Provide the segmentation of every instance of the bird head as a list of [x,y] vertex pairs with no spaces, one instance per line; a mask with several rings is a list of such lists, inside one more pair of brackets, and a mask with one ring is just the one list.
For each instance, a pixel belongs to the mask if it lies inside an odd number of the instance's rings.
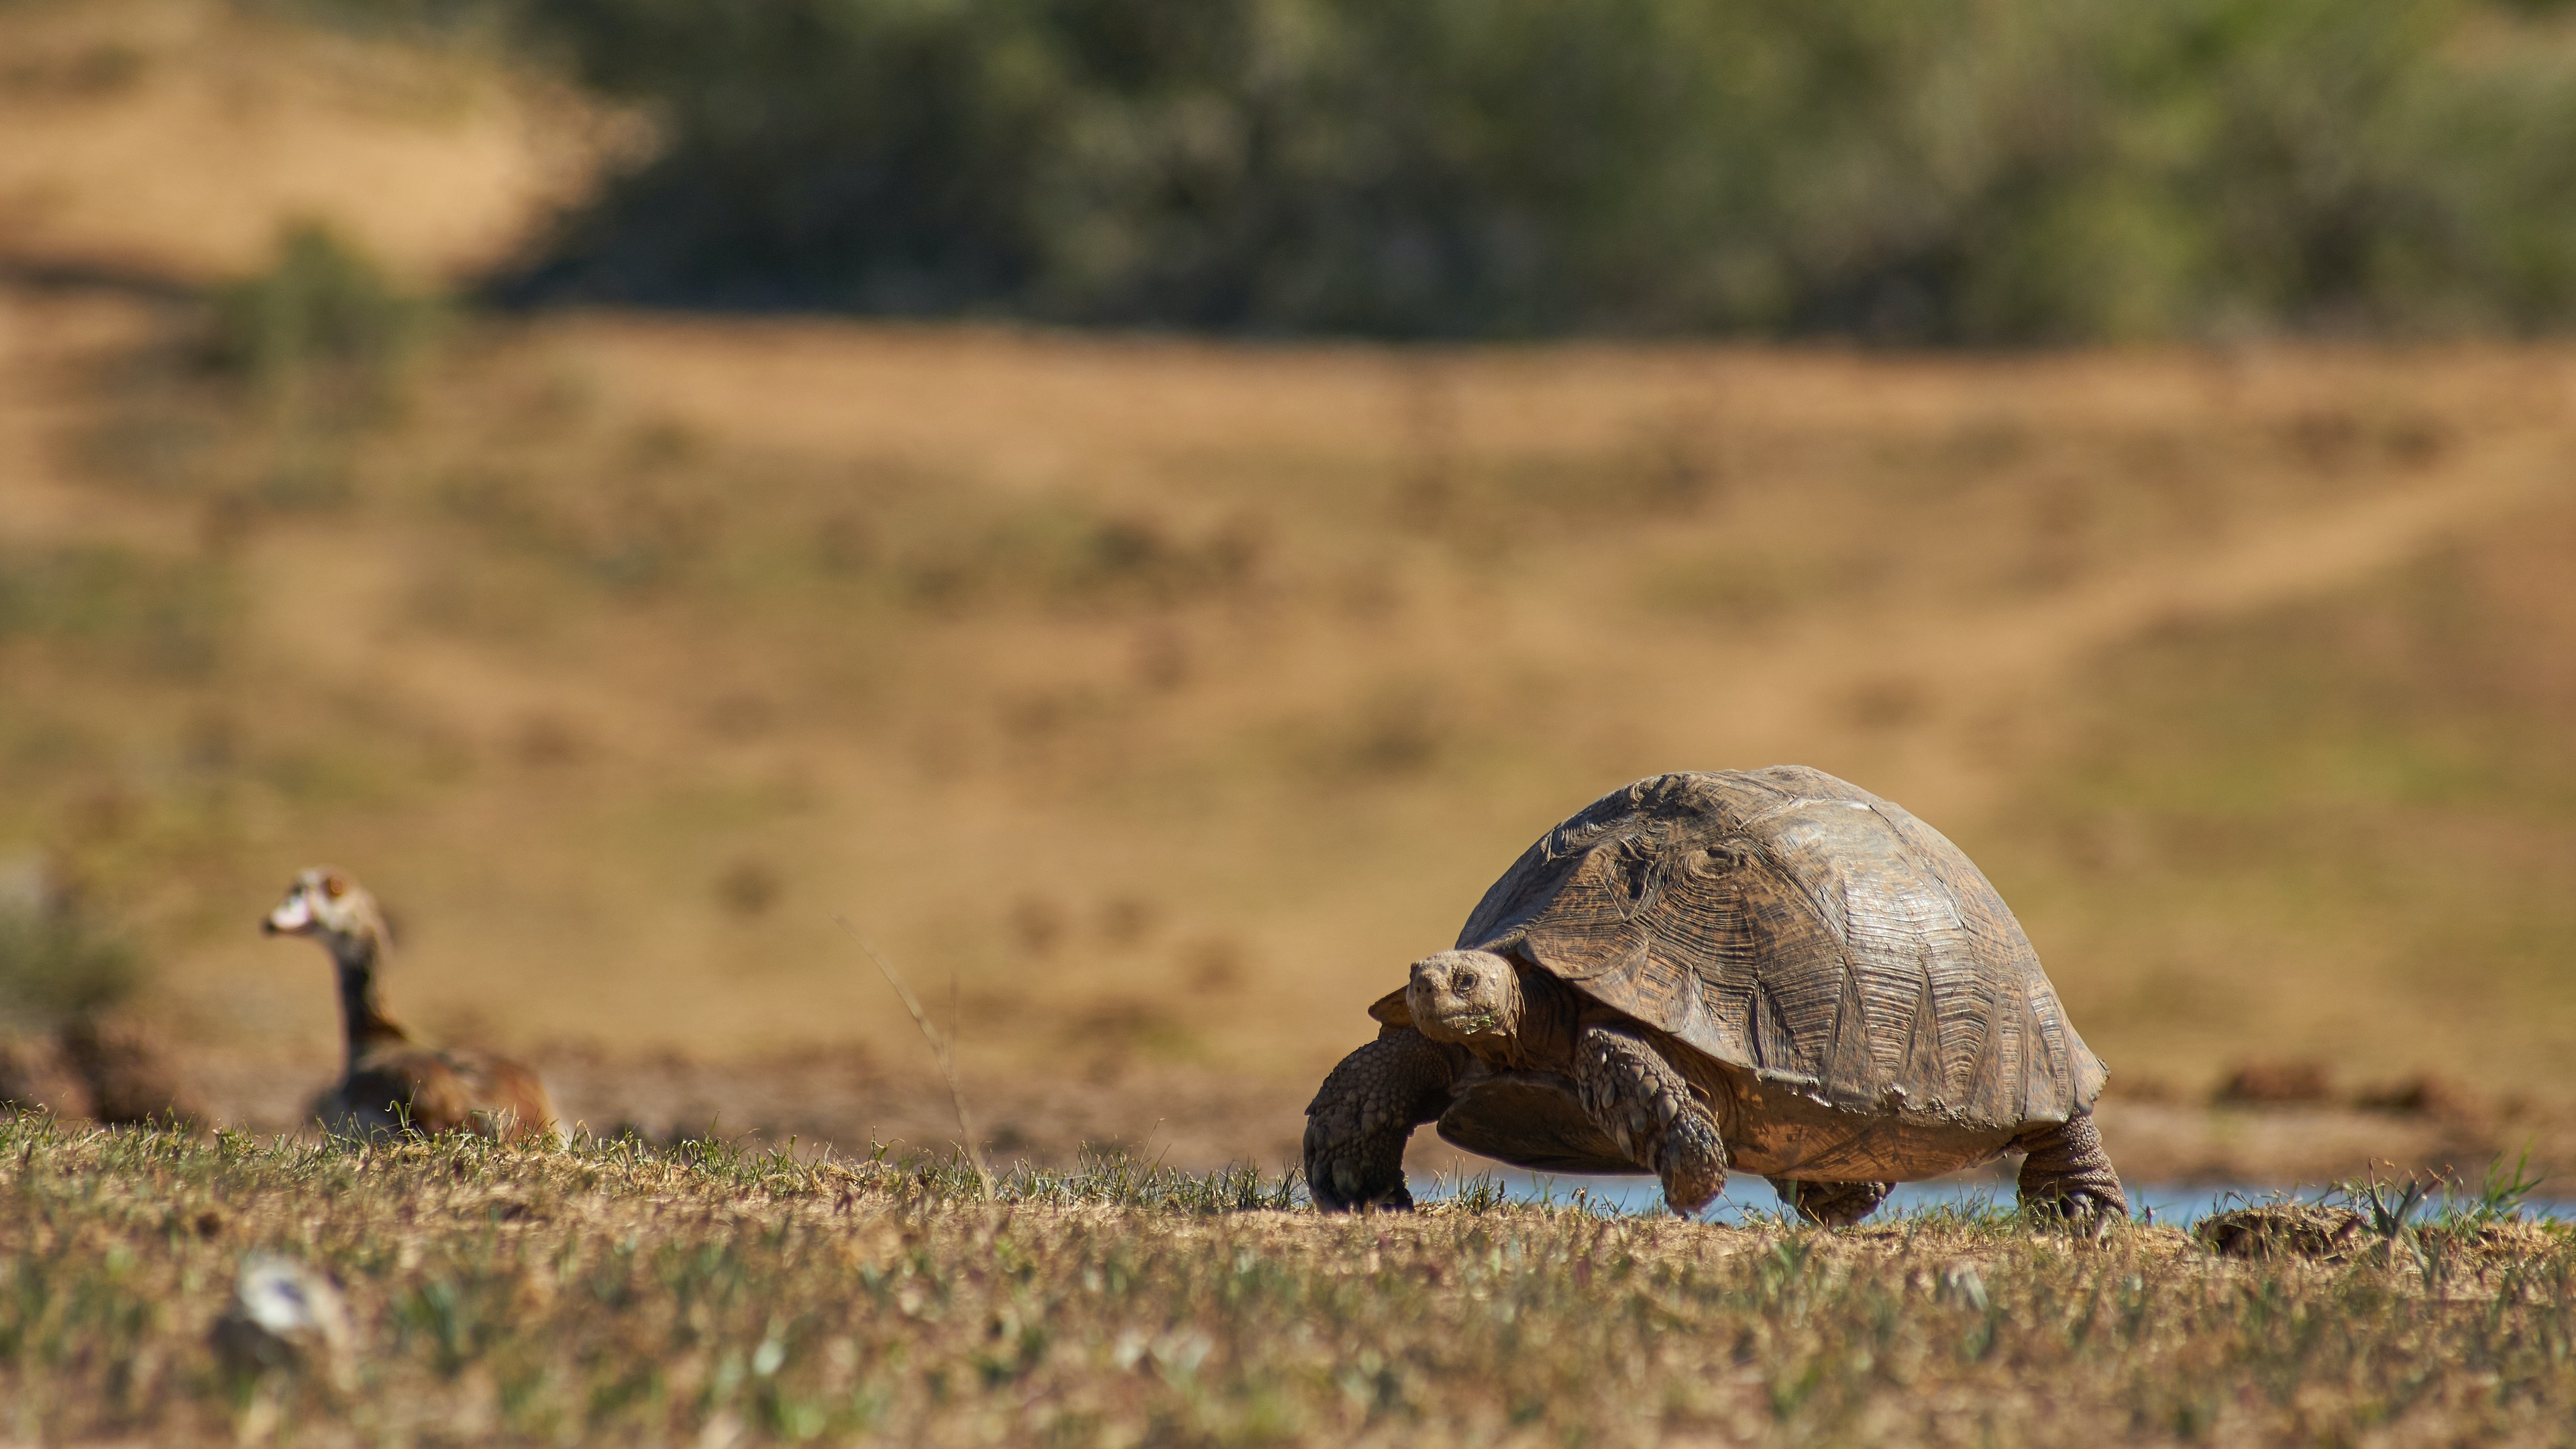
[[312,937],[321,940],[337,958],[348,959],[360,949],[381,945],[385,932],[383,916],[373,897],[343,872],[317,867],[301,871],[291,882],[282,900],[261,922],[264,934]]

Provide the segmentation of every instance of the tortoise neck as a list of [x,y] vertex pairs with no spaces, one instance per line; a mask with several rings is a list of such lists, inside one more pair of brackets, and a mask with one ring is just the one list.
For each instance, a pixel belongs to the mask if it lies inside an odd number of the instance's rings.
[[1515,1059],[1509,1065],[1523,1069],[1561,1068],[1572,1060],[1575,1038],[1579,1025],[1580,1001],[1574,992],[1547,970],[1518,970],[1522,1016],[1510,1038]]

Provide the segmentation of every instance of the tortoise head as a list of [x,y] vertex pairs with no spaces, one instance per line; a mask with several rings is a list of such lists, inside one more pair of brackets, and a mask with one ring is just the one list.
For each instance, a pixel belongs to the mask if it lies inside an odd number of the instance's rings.
[[1414,1026],[1431,1040],[1454,1043],[1501,1042],[1514,1037],[1522,1027],[1526,1004],[1516,967],[1505,957],[1486,951],[1450,950],[1414,962],[1404,999]]
[[320,939],[336,958],[347,959],[380,946],[386,931],[382,916],[373,896],[343,873],[319,867],[301,871],[290,884],[280,903],[262,921],[263,934],[305,936]]

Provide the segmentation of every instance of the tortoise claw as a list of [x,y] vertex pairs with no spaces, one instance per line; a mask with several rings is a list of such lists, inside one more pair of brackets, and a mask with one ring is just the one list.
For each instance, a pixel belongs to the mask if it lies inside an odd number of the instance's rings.
[[1328,1170],[1324,1177],[1308,1177],[1309,1187],[1317,1207],[1325,1212],[1411,1211],[1415,1206],[1407,1185],[1401,1182],[1373,1188],[1357,1172]]
[[2022,1204],[2024,1213],[2044,1221],[2062,1225],[2088,1239],[2099,1239],[2114,1221],[2125,1222],[2129,1217],[2125,1198],[2115,1191],[2107,1194],[2087,1188],[2074,1188],[2060,1193],[2026,1198]]

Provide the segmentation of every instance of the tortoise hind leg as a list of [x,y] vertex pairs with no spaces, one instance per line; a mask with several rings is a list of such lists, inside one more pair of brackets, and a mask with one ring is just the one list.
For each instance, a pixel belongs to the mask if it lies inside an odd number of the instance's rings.
[[1309,1189],[1318,1208],[1341,1212],[1370,1205],[1409,1210],[1413,1205],[1403,1174],[1403,1151],[1414,1126],[1437,1119],[1449,1103],[1456,1070],[1449,1053],[1411,1028],[1386,1027],[1379,1037],[1349,1054],[1333,1069],[1306,1110],[1303,1158]]
[[2065,1218],[2095,1220],[2111,1216],[2128,1217],[2128,1205],[2117,1175],[2104,1149],[2090,1114],[2031,1130],[2011,1145],[2027,1154],[2016,1182],[2021,1203]]
[[1717,1125],[1709,1109],[1692,1095],[1680,1073],[1646,1041],[1624,1029],[1598,1025],[1582,1028],[1576,1044],[1574,1079],[1586,1112],[1632,1161],[1657,1173],[1672,1211],[1687,1216],[1702,1208],[1723,1190],[1727,1170]]
[[1828,1227],[1849,1227],[1861,1222],[1882,1203],[1895,1184],[1886,1182],[1809,1182],[1770,1177],[1769,1182],[1784,1203],[1809,1222]]

